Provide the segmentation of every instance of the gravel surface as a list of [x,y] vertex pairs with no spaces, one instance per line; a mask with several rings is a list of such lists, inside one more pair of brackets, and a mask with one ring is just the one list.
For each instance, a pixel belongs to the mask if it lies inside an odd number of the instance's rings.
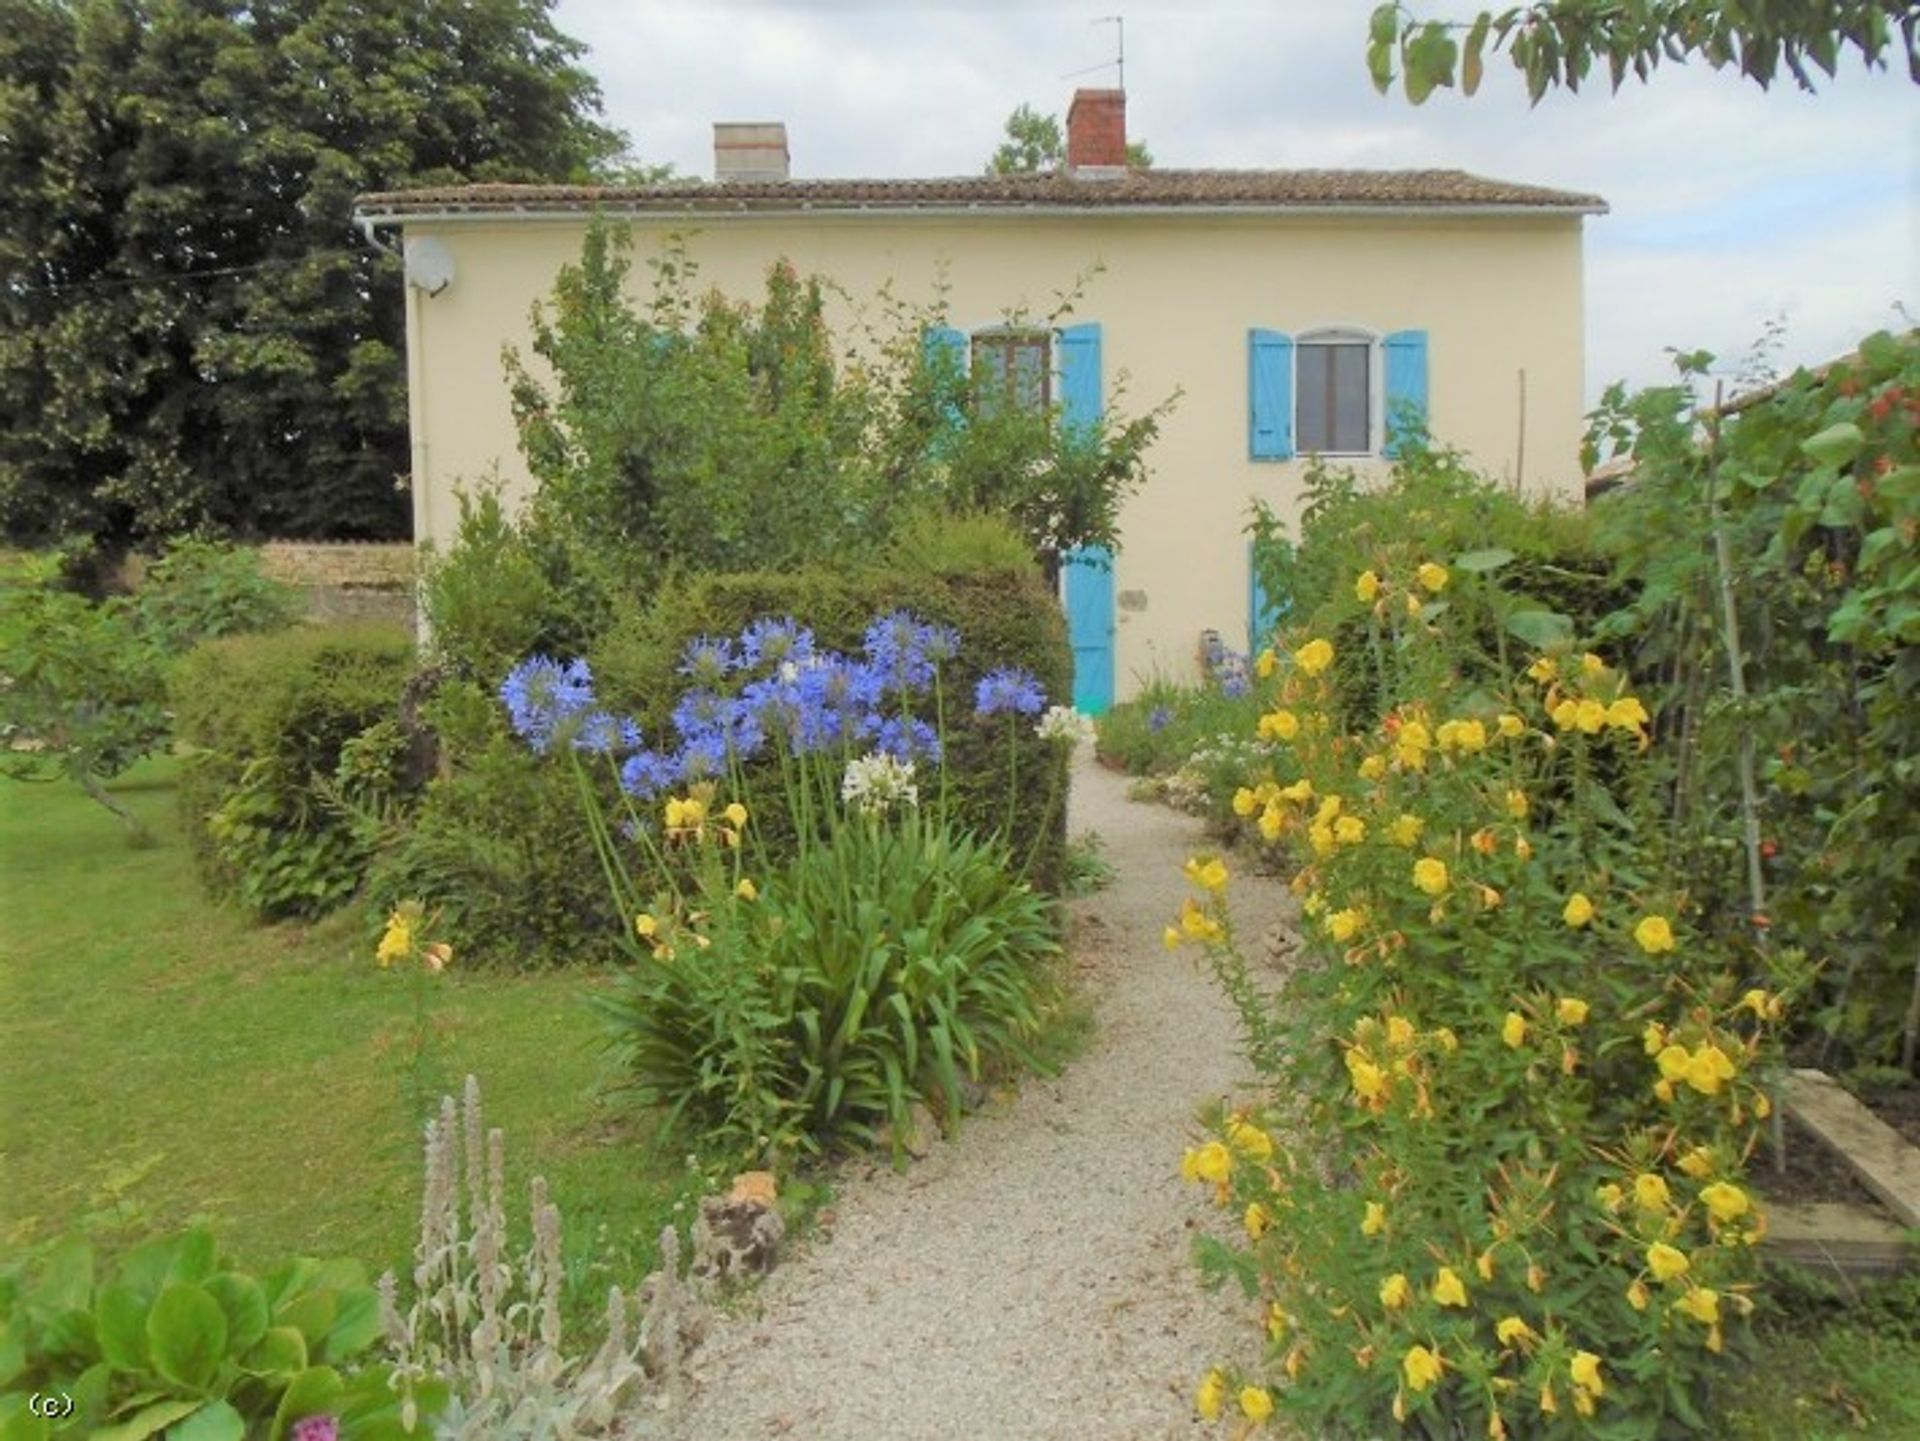
[[[1016,1097],[977,1116],[902,1175],[884,1167],[847,1173],[828,1237],[776,1270],[750,1303],[751,1313],[722,1320],[692,1360],[693,1395],[669,1426],[684,1441],[790,1436],[808,1441],[945,1441],[961,1437],[995,1441],[1119,1441],[1217,1434],[1190,1418],[1191,1389],[1209,1363],[1245,1350],[1256,1333],[1238,1293],[1201,1291],[1189,1256],[1193,1230],[1221,1222],[1176,1172],[1196,1106],[1245,1082],[1231,1011],[1189,953],[1168,955],[1159,935],[1187,892],[1179,863],[1205,843],[1199,823],[1156,806],[1127,802],[1126,779],[1084,762],[1074,777],[1072,831],[1098,831],[1117,876],[1104,892],[1076,902],[1074,962],[1095,1002],[1099,1028],[1087,1051],[1057,1078],[1026,1081]],[[1234,901],[1242,935],[1255,939],[1288,913],[1290,898],[1276,881],[1239,884]]]

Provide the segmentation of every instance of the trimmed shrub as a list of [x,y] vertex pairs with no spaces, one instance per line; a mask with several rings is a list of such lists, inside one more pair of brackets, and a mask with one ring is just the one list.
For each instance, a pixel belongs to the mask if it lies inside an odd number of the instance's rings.
[[413,645],[405,630],[386,625],[356,624],[223,639],[201,646],[183,659],[172,680],[178,736],[190,749],[180,788],[189,833],[209,886],[264,916],[314,915],[342,902],[360,886],[380,829],[365,820],[402,793],[405,743],[398,724],[399,698],[413,664]]

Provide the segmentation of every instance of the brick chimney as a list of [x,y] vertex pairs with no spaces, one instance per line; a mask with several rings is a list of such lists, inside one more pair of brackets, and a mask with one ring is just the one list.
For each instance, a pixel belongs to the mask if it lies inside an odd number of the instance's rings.
[[1081,88],[1075,92],[1068,111],[1066,158],[1069,169],[1126,167],[1125,90]]
[[714,127],[715,181],[758,182],[789,180],[790,159],[785,123],[715,122]]

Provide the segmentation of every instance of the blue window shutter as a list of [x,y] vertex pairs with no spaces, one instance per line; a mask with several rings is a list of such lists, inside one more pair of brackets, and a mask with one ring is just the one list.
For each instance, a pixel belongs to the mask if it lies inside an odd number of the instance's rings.
[[1399,439],[1407,432],[1423,438],[1427,433],[1429,400],[1428,363],[1428,333],[1424,330],[1406,330],[1390,334],[1384,339],[1385,443],[1382,453],[1389,458],[1397,458],[1400,453]]
[[[949,326],[937,325],[926,328],[922,338],[923,353],[929,367],[938,376],[946,366],[957,379],[959,388],[954,392],[954,396],[964,395],[970,374],[971,350],[969,339],[964,332]],[[964,428],[966,418],[964,410],[956,398],[950,398],[945,406],[948,431]],[[933,442],[930,453],[936,458],[942,458],[948,453],[944,435]]]
[[1247,548],[1249,587],[1248,654],[1252,658],[1269,643],[1284,614],[1284,607],[1276,603],[1267,595],[1256,566],[1256,544],[1250,541]]
[[1104,547],[1088,546],[1075,548],[1063,557],[1062,579],[1070,639],[1074,657],[1073,704],[1086,715],[1104,714],[1113,704],[1115,681],[1115,621],[1112,553]]
[[1104,406],[1101,326],[1097,323],[1088,323],[1063,328],[1058,332],[1059,366],[1063,427],[1070,434],[1089,434],[1102,418]]
[[1288,335],[1270,330],[1254,329],[1249,331],[1249,421],[1250,457],[1256,460],[1284,460],[1294,456],[1293,421],[1293,339]]

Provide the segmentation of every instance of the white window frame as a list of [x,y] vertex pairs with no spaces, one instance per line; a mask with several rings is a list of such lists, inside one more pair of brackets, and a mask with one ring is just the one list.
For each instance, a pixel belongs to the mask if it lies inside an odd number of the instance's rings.
[[[1335,459],[1379,458],[1384,452],[1384,335],[1366,326],[1346,323],[1335,323],[1304,329],[1293,334],[1295,353],[1290,378],[1293,392],[1288,398],[1295,441],[1295,456],[1318,455]],[[1360,451],[1309,451],[1302,442],[1298,402],[1299,379],[1302,369],[1300,348],[1310,344],[1360,344],[1367,345],[1368,389],[1367,448]]]

